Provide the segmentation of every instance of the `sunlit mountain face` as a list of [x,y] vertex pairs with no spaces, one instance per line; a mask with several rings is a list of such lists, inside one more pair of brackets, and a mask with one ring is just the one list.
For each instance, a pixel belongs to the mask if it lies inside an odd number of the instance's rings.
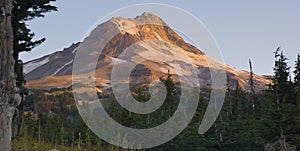
[[[39,88],[60,87],[68,87],[72,85],[72,70],[73,64],[77,51],[85,51],[86,55],[85,62],[82,62],[82,72],[77,74],[84,76],[91,72],[95,72],[95,77],[90,77],[95,79],[96,86],[99,87],[99,91],[111,87],[111,75],[113,66],[117,65],[121,66],[127,62],[132,62],[137,64],[131,72],[130,76],[127,81],[130,85],[134,85],[151,82],[165,76],[169,73],[173,75],[175,82],[179,83],[178,72],[175,71],[179,69],[186,78],[190,73],[189,69],[182,64],[189,65],[197,72],[200,86],[209,88],[211,83],[210,71],[212,67],[208,65],[208,59],[210,63],[222,64],[222,63],[208,56],[202,51],[187,42],[178,34],[173,30],[160,18],[152,13],[146,12],[139,16],[132,18],[114,17],[107,21],[99,25],[92,31],[90,35],[81,42],[73,44],[64,50],[24,63],[24,70],[27,82],[27,87]],[[250,90],[249,82],[250,78],[250,73],[245,71],[239,70],[228,65],[224,65],[224,71],[226,69],[228,86],[234,88],[237,84],[245,90]],[[254,75],[254,86],[257,91],[265,89],[271,80],[262,76]],[[95,70],[90,69],[91,63],[89,57],[98,57],[98,61]],[[154,59],[148,60],[149,56],[156,57],[166,56],[166,60],[162,61],[158,59]],[[179,57],[172,57],[174,54],[182,54],[190,59],[187,61]],[[89,49],[78,49],[82,46],[88,46]],[[105,39],[108,37],[114,37],[109,40]],[[140,62],[141,58],[145,61]]]

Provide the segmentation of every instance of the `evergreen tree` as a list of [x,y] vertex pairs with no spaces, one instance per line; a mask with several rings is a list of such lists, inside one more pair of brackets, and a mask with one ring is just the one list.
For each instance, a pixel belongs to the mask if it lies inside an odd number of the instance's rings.
[[18,61],[19,59],[19,53],[21,52],[28,51],[26,52],[31,51],[31,50],[45,41],[45,38],[44,38],[37,40],[33,40],[33,39],[35,35],[28,27],[27,22],[40,17],[44,17],[45,13],[53,11],[57,11],[57,7],[50,5],[52,4],[49,3],[57,1],[55,0],[17,0],[14,4],[14,6],[12,12],[13,14],[12,21],[14,37],[14,44],[13,49],[14,47],[13,55],[15,60]]
[[274,79],[273,84],[274,82],[273,88],[276,94],[277,100],[277,104],[280,105],[286,95],[287,94],[291,93],[287,91],[288,85],[289,85],[288,81],[289,75],[289,71],[290,67],[288,66],[287,59],[283,53],[281,51],[279,55],[280,48],[279,46],[275,52],[274,51],[275,57],[275,67],[273,68],[274,72]]
[[[45,41],[45,37],[39,40],[34,40],[35,34],[28,28],[27,22],[40,17],[44,17],[45,13],[58,10],[57,8],[49,3],[57,0],[17,0],[13,5],[12,13],[13,41],[13,50],[12,54],[15,62],[14,68],[16,75],[16,85],[20,90],[20,94],[23,100],[23,96],[27,93],[27,89],[23,86],[27,83],[23,74],[23,62],[19,58],[19,52],[28,52],[39,45]],[[16,115],[14,121],[22,121],[23,116],[23,112],[24,106],[28,106],[29,104],[25,102],[22,102],[18,108],[19,112],[20,110],[19,115]],[[22,131],[21,122],[14,122],[18,124],[13,126],[16,126],[14,134],[19,135]]]
[[250,90],[249,99],[252,104],[252,113],[254,118],[256,118],[259,113],[258,114],[259,110],[259,103],[255,97],[255,90],[253,78],[253,74],[254,74],[251,60],[249,59],[250,75],[250,80],[249,82],[250,86]]
[[167,90],[167,94],[166,97],[167,95],[166,101],[169,102],[174,102],[177,94],[176,86],[174,82],[171,73],[170,75],[170,71],[169,70],[166,78],[161,77],[163,78],[160,78],[160,82],[161,80],[165,85]]
[[299,141],[298,130],[299,130],[298,126],[297,108],[293,88],[293,84],[290,78],[288,63],[287,59],[284,55],[283,52],[279,52],[280,48],[275,51],[275,60],[274,75],[274,79],[272,89],[269,90],[265,99],[265,105],[266,115],[263,122],[266,128],[264,132],[265,138],[269,138],[271,142],[275,142],[274,138],[284,136],[286,137],[286,141],[291,144],[297,144]]
[[26,92],[24,88],[24,86],[26,82],[24,78],[23,71],[23,63],[19,58],[19,53],[24,52],[28,52],[39,45],[45,41],[45,38],[40,39],[38,40],[34,40],[34,38],[35,34],[29,29],[27,22],[40,17],[44,17],[45,13],[53,11],[55,11],[58,9],[56,7],[51,5],[50,2],[53,2],[57,0],[17,0],[13,5],[12,14],[13,14],[12,18],[13,34],[13,57],[15,61],[15,71],[17,78],[17,86],[20,88],[21,92],[21,97]]
[[[295,99],[294,97],[296,105],[294,106],[295,108],[293,116],[296,123],[292,130],[295,134],[300,131],[300,54],[298,54],[295,66],[294,75],[295,75],[294,79],[294,83]],[[298,135],[294,135],[295,136],[291,139],[294,139],[294,142],[298,142],[299,143],[295,144],[299,150],[300,146],[300,137],[299,132]]]
[[167,77],[162,77],[161,76],[160,81],[163,82],[166,87],[167,93],[162,109],[161,114],[162,112],[161,117],[162,121],[163,121],[170,118],[175,112],[177,108],[178,102],[176,101],[177,93],[176,86],[173,80],[172,74],[171,76],[169,69],[168,72]]
[[300,104],[300,54],[298,54],[295,66],[294,75],[295,75],[294,79],[295,87],[296,97],[298,108]]

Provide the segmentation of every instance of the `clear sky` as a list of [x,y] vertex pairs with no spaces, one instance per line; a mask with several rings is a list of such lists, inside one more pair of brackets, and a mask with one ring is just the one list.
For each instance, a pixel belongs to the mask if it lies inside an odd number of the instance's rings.
[[29,53],[22,53],[21,57],[25,62],[62,49],[71,45],[71,44],[82,40],[92,26],[99,21],[102,17],[115,10],[132,4],[149,3],[159,3],[172,5],[183,9],[191,13],[204,23],[216,40],[219,45],[223,55],[225,63],[242,70],[248,70],[248,59],[252,60],[255,72],[258,74],[272,74],[272,69],[274,60],[272,52],[279,46],[280,46],[288,58],[292,67],[297,54],[300,53],[300,1],[294,0],[285,1],[279,0],[266,0],[262,1],[258,0],[246,1],[217,1],[213,0],[207,1],[196,0],[192,1],[175,0],[165,1],[151,0],[153,1],[141,0],[132,0],[128,1],[120,0],[111,0],[107,1],[93,0],[58,0],[54,3],[60,11],[47,14],[45,18],[34,20],[29,23],[29,27],[35,32],[37,38],[45,37],[47,41]]

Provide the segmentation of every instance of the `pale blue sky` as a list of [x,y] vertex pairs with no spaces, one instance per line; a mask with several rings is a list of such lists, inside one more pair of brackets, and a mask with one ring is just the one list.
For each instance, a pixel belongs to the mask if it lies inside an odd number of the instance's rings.
[[87,33],[91,27],[107,14],[115,10],[129,5],[143,3],[160,3],[172,5],[183,9],[191,13],[204,23],[218,43],[222,52],[225,63],[240,69],[248,70],[248,59],[252,60],[255,72],[259,74],[272,74],[273,58],[272,52],[280,45],[289,59],[290,65],[294,65],[294,61],[300,50],[300,1],[295,0],[285,1],[278,0],[252,1],[196,1],[184,1],[180,0],[164,1],[160,1],[156,0],[152,1],[143,0],[119,1],[112,0],[108,1],[90,0],[58,0],[55,4],[60,11],[48,14],[45,18],[35,20],[29,23],[30,27],[36,34],[36,38],[46,37],[46,42],[31,52],[21,54],[21,58],[25,61],[31,60],[56,51],[61,50],[73,43],[80,41]]

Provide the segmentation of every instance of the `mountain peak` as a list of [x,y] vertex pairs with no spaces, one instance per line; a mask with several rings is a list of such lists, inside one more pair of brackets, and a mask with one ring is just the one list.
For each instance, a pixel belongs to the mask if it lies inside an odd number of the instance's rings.
[[162,19],[153,13],[151,12],[144,12],[142,15],[138,16],[135,18],[134,19],[138,22],[136,23],[143,24],[155,24],[162,25],[166,25]]
[[145,12],[140,15],[135,17],[136,18],[132,18],[116,17],[112,17],[109,21],[115,24],[120,28],[125,27],[123,28],[129,27],[133,27],[137,25],[153,24],[157,25],[161,25],[166,26],[166,25],[162,19],[153,13],[151,12]]
[[[172,58],[172,53],[183,53],[190,57],[193,65],[199,72],[199,84],[205,86],[210,86],[210,66],[208,66],[206,55],[202,51],[188,43],[167,25],[162,19],[151,12],[145,12],[140,15],[133,18],[118,17],[114,17],[106,22],[99,25],[80,44],[73,45],[65,51],[59,52],[25,63],[24,68],[28,82],[27,86],[39,87],[42,86],[69,86],[72,84],[73,64],[76,52],[82,52],[85,56],[86,62],[81,64],[83,69],[79,74],[83,74],[90,72],[92,62],[88,62],[95,57],[99,57],[95,71],[96,77],[96,85],[102,87],[110,85],[111,78],[110,73],[116,59],[119,59],[121,54],[125,51],[129,51],[130,46],[130,56],[127,60],[123,58],[120,59],[124,60],[133,62],[139,60],[140,57],[146,58],[149,56],[155,56],[158,54],[164,53]],[[182,61],[180,58],[174,58],[165,62],[155,61],[148,60],[142,63],[142,66],[133,71],[132,78],[133,83],[136,84],[145,80],[151,80],[151,78],[158,78],[166,75],[168,70],[174,68],[167,63],[180,67],[180,71],[185,71],[186,74],[190,73],[184,66],[180,65]],[[235,85],[237,80],[245,90],[248,88],[247,83],[249,73],[238,70],[227,65],[226,67],[230,85]],[[256,75],[254,82],[256,89],[264,89],[266,84],[270,84],[270,80]],[[98,50],[102,50],[100,55]]]
[[151,12],[145,12],[140,16],[150,17],[148,16],[153,17],[158,17],[158,16]]

